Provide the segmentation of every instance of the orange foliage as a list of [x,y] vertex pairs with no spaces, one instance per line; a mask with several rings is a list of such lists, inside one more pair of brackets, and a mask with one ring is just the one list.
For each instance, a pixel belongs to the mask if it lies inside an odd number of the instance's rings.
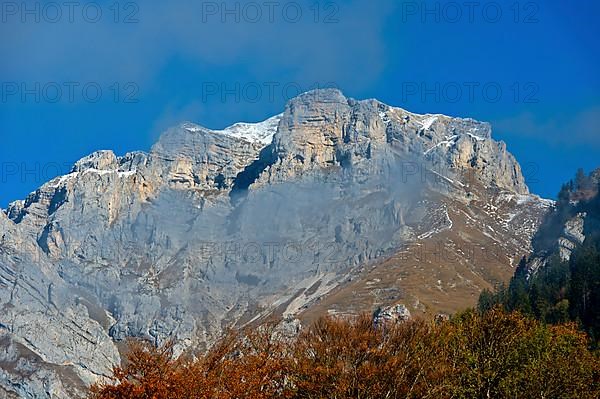
[[376,328],[368,315],[351,320],[324,317],[293,339],[281,337],[271,324],[245,333],[231,333],[202,357],[192,360],[184,356],[174,359],[171,343],[159,348],[134,343],[124,366],[116,368],[112,382],[92,387],[90,399],[260,399],[279,398],[300,399],[359,398],[363,399],[396,398],[464,398],[562,397],[595,398],[599,393],[600,361],[588,348],[587,337],[571,325],[548,327],[517,313],[506,313],[499,309],[494,309],[482,315],[474,312],[465,312],[448,321],[437,323],[415,320]]

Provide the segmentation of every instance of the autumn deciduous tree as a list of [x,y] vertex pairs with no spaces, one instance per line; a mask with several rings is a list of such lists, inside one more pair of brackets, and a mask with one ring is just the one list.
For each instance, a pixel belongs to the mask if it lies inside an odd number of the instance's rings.
[[146,398],[159,399],[180,398],[184,392],[184,387],[187,383],[184,372],[187,366],[183,360],[173,359],[173,344],[169,342],[160,348],[154,348],[148,344],[131,341],[125,367],[115,367],[111,383],[92,387],[90,397],[99,399]]
[[294,356],[295,361],[291,378],[296,389],[295,398],[393,398],[426,397],[440,392],[442,388],[438,379],[446,372],[445,339],[443,330],[430,323],[419,321],[389,325],[382,328],[375,328],[370,317],[362,316],[353,321],[338,319],[322,319],[300,336],[296,342]]
[[572,324],[548,326],[515,312],[509,314],[497,306],[484,313],[467,311],[448,320],[436,323],[419,320],[376,326],[366,314],[353,319],[323,318],[292,339],[280,335],[272,324],[249,331],[229,334],[203,356],[194,359],[184,356],[173,359],[172,343],[160,348],[134,343],[123,367],[115,368],[113,381],[92,388],[90,399],[259,399],[282,398],[295,399],[468,398],[599,398],[600,361],[588,348],[588,337]]
[[451,397],[496,398],[529,397],[548,398],[596,398],[599,392],[598,380],[600,369],[598,358],[588,350],[588,337],[578,330],[575,324],[568,324],[548,327],[533,319],[527,318],[516,312],[508,313],[497,307],[483,314],[469,311],[454,318],[450,323],[452,329],[450,345],[454,371],[450,377]]
[[147,344],[133,343],[124,366],[115,368],[111,382],[92,387],[90,399],[246,399],[287,398],[289,393],[284,389],[285,377],[288,372],[288,363],[290,358],[286,354],[284,341],[278,338],[273,326],[267,325],[255,330],[242,333],[230,333],[203,357],[191,360],[186,355],[174,360],[172,348],[173,344],[169,343],[159,349]]
[[[197,361],[194,375],[200,374],[205,385],[196,389],[207,393],[206,398],[227,399],[250,398],[255,399],[284,398],[291,397],[286,385],[286,378],[289,373],[291,360],[286,343],[278,334],[274,325],[266,325],[255,330],[235,335],[230,335],[228,339],[221,343],[204,358]],[[189,397],[193,397],[194,392],[190,392]]]

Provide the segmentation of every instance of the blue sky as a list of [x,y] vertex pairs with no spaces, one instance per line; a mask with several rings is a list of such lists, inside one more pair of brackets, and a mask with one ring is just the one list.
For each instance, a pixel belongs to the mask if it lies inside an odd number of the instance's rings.
[[572,177],[579,166],[587,170],[600,166],[600,50],[600,4],[596,1],[488,1],[474,2],[423,1],[362,1],[188,2],[114,1],[76,2],[68,8],[61,2],[2,2],[0,18],[0,207],[19,199],[55,175],[66,173],[74,161],[97,149],[113,149],[118,154],[150,147],[163,129],[187,119],[212,128],[221,128],[237,121],[259,121],[282,111],[286,100],[303,90],[334,85],[353,98],[372,98],[419,113],[441,113],[492,122],[494,138],[503,140],[522,165],[532,192],[553,198],[563,182]]

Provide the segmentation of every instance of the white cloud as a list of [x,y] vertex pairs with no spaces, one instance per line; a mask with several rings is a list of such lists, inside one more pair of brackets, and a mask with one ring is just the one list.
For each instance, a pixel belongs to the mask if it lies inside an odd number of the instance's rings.
[[530,112],[524,112],[514,116],[493,122],[494,128],[504,131],[507,135],[527,137],[555,145],[578,146],[585,145],[593,147],[600,148],[600,105],[589,107],[574,113],[557,113],[545,118],[537,116]]
[[[77,18],[75,23],[68,23],[65,17],[58,23],[21,23],[16,20],[2,26],[2,35],[12,39],[0,41],[0,54],[3,60],[0,70],[6,79],[35,79],[47,81],[83,80],[106,81],[135,81],[141,86],[157,78],[163,67],[171,60],[178,57],[206,68],[241,66],[259,79],[279,80],[282,75],[299,82],[317,82],[335,81],[339,86],[359,90],[376,81],[385,63],[386,54],[382,29],[392,6],[377,2],[332,2],[340,8],[335,14],[338,23],[322,23],[323,18],[335,10],[320,10],[319,22],[314,22],[314,2],[305,0],[293,2],[301,5],[303,16],[299,23],[289,23],[276,11],[273,23],[269,23],[267,15],[263,15],[260,23],[252,23],[243,19],[236,24],[231,17],[223,24],[218,16],[208,16],[203,23],[203,8],[207,2],[172,1],[139,3],[138,23],[131,24],[114,23],[107,5],[104,9],[105,17],[96,25]],[[228,8],[237,3],[244,6],[245,2],[228,2]],[[281,7],[289,2],[280,2]]]

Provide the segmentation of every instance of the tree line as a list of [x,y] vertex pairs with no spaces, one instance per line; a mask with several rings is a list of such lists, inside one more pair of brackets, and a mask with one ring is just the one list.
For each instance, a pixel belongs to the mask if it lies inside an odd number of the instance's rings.
[[[499,304],[508,311],[518,310],[524,314],[547,323],[561,323],[573,321],[591,336],[593,345],[597,347],[600,339],[600,197],[598,193],[598,183],[579,170],[574,181],[570,181],[562,187],[554,210],[546,219],[540,228],[533,241],[536,257],[546,258],[546,263],[533,273],[527,259],[523,258],[508,285],[498,287],[495,292],[483,291],[479,297],[479,311],[485,311]],[[559,256],[557,242],[564,229],[565,222],[579,214],[584,220],[584,243],[573,249],[569,260],[564,260]]]

